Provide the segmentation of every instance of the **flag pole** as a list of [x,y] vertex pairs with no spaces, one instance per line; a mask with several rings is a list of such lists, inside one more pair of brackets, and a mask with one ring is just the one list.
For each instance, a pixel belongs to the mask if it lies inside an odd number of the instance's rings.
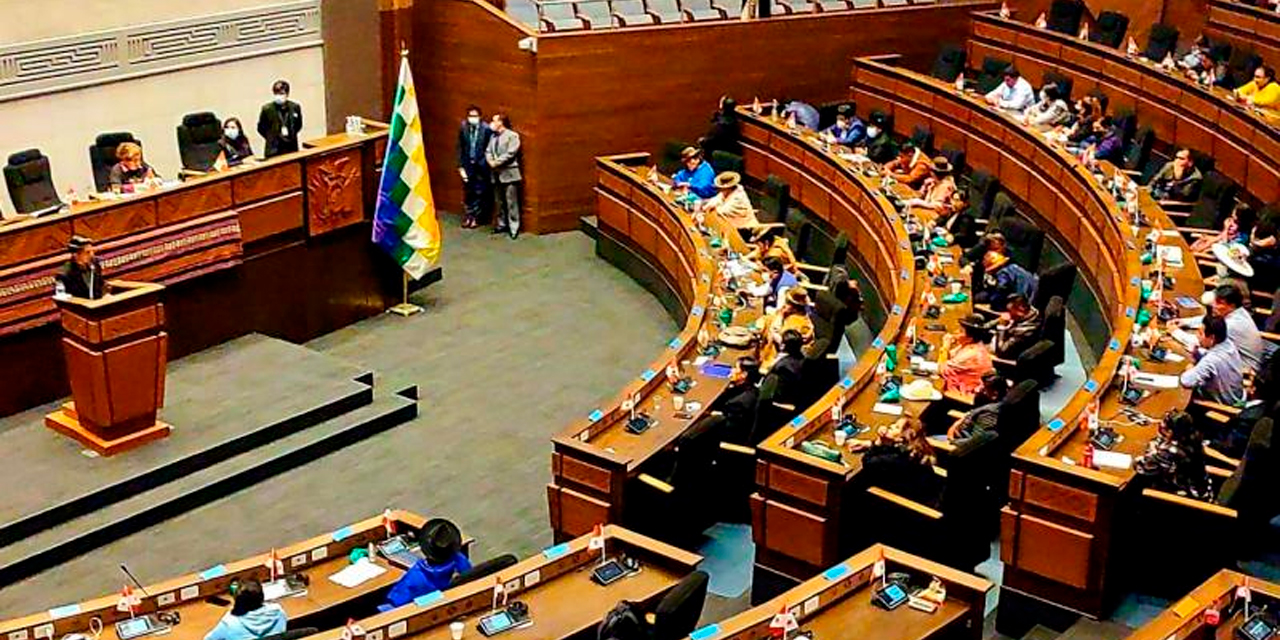
[[411,303],[409,299],[409,282],[410,278],[409,273],[402,273],[402,302],[393,306],[389,310],[390,312],[403,317],[408,317],[424,311],[421,306]]

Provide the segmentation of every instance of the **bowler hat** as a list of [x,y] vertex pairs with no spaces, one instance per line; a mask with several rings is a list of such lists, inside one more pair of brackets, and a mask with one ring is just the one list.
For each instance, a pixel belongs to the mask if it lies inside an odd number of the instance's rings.
[[460,529],[451,522],[442,518],[433,518],[425,523],[418,535],[418,541],[421,549],[428,563],[435,565],[446,563],[457,553],[461,550],[462,542]]

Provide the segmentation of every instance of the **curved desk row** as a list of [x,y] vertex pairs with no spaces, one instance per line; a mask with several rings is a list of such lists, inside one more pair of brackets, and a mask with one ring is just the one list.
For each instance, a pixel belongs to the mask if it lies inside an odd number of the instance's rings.
[[1205,34],[1214,39],[1225,38],[1237,44],[1246,43],[1267,62],[1274,63],[1280,60],[1280,16],[1275,11],[1260,7],[1251,6],[1235,0],[1210,0],[1208,8],[1208,16]]
[[[1117,388],[1112,382],[1122,355],[1143,356],[1142,371],[1178,374],[1186,364],[1146,362],[1146,353],[1129,347],[1141,307],[1141,283],[1155,272],[1138,259],[1150,228],[1132,229],[1115,201],[1076,159],[1011,118],[986,106],[979,95],[957,93],[953,87],[932,78],[867,58],[855,60],[852,93],[860,105],[892,111],[899,131],[908,132],[916,125],[933,131],[936,143],[954,145],[966,151],[970,166],[997,174],[1007,192],[1031,206],[1028,212],[1073,255],[1086,283],[1100,299],[1112,339],[1094,369],[1056,417],[1017,450],[1001,527],[1001,558],[1005,565],[1003,587],[1091,615],[1100,615],[1117,581],[1111,578],[1113,537],[1135,492],[1129,489],[1135,473],[1130,469],[1079,467],[1088,437],[1082,418],[1089,403],[1100,401],[1100,420],[1125,422]],[[1163,231],[1162,244],[1181,248],[1184,265],[1169,272],[1177,281],[1163,293],[1167,301],[1179,296],[1198,299],[1204,285],[1188,247],[1162,210],[1143,192],[1140,204],[1147,223]],[[1157,419],[1166,411],[1187,405],[1190,393],[1179,388],[1154,393],[1139,403],[1135,409]],[[1120,428],[1125,440],[1115,449],[1136,456],[1155,434],[1154,426]],[[1194,309],[1180,309],[1182,316],[1204,313],[1197,303]]]
[[[749,640],[771,636],[770,625],[775,615],[784,609],[795,615],[800,629],[809,631],[817,638],[858,638],[862,640],[928,640],[934,638],[952,638],[974,640],[981,638],[986,595],[994,586],[986,580],[877,543],[780,595],[749,610],[695,631],[691,637],[701,640]],[[908,573],[915,580],[936,577],[946,587],[946,600],[936,612],[926,613],[904,606],[890,612],[872,604],[872,594],[881,582],[874,575],[875,563],[884,560],[886,573]]]
[[[319,617],[342,620],[352,612],[338,609],[376,606],[385,590],[397,581],[403,571],[380,560],[376,560],[387,572],[349,590],[327,579],[347,565],[349,552],[386,538],[383,519],[381,515],[357,522],[333,532],[278,548],[276,552],[287,573],[302,573],[311,579],[305,596],[284,599],[280,601],[294,626],[306,626]],[[204,637],[226,611],[228,607],[208,602],[209,597],[220,596],[226,599],[231,581],[251,578],[266,581],[270,575],[266,565],[270,551],[244,559],[146,586],[146,594],[138,605],[138,612],[175,611],[181,614],[181,622],[165,637],[197,640]],[[107,596],[53,608],[46,612],[0,622],[0,638],[37,640],[59,638],[70,633],[89,633],[92,620],[96,618],[103,624],[102,639],[117,640],[114,623],[130,616],[116,609],[119,592]],[[427,520],[418,514],[397,510],[390,513],[398,531],[412,530],[422,526]]]
[[[1244,608],[1238,605],[1233,612],[1231,605],[1237,600],[1237,589],[1248,588],[1254,613],[1280,599],[1280,585],[1244,575],[1238,572],[1224,569],[1219,571],[1159,614],[1152,620],[1129,635],[1126,640],[1186,640],[1194,638],[1237,638],[1243,636],[1236,631],[1245,622]],[[1220,613],[1220,621],[1211,625],[1206,619],[1206,612],[1211,609]]]
[[1257,199],[1267,204],[1280,198],[1280,114],[1239,105],[1225,89],[1201,86],[1182,75],[1165,72],[1144,59],[1128,57],[1119,50],[1008,19],[991,12],[974,12],[968,58],[975,63],[988,56],[1013,62],[1022,75],[1038,87],[1045,71],[1055,71],[1073,80],[1073,95],[1083,95],[1096,88],[1109,97],[1111,111],[1126,107],[1136,112],[1141,126],[1150,126],[1160,141],[1180,147],[1185,146],[1213,156],[1216,170],[1230,178]]

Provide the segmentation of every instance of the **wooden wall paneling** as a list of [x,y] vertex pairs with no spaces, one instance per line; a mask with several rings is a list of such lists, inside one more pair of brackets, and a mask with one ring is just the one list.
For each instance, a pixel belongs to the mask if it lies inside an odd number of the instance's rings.
[[768,499],[763,506],[764,547],[771,550],[816,566],[823,564],[827,543],[826,519]]
[[1042,86],[1044,74],[1048,71],[1055,70],[1054,66],[1038,58],[1027,56],[1020,56],[1016,58],[1015,67],[1023,77],[1025,77],[1032,86],[1038,90]]
[[243,241],[249,243],[285,232],[303,228],[303,195],[298,191],[240,207],[238,211]]
[[769,465],[768,485],[770,489],[778,492],[821,507],[827,505],[829,486],[828,482],[804,473],[798,472],[777,464]]
[[[1217,134],[1186,118],[1182,118],[1177,122],[1175,134],[1172,138],[1164,138],[1165,141],[1172,141],[1177,147],[1188,147],[1201,152],[1212,153]],[[1238,182],[1243,182],[1244,174],[1230,176]]]
[[1010,156],[1001,156],[1000,163],[1000,178],[1003,189],[1007,191],[1021,201],[1026,202],[1030,200],[1029,186],[1030,176],[1026,167]]
[[550,501],[558,506],[559,526],[554,529],[561,532],[567,537],[576,537],[592,531],[595,525],[610,521],[610,503],[586,495],[567,488],[556,487],[556,500]]
[[642,214],[632,211],[629,216],[629,227],[631,231],[631,240],[651,257],[656,258],[657,232],[647,214]]
[[1248,184],[1248,157],[1251,152],[1241,148],[1235,144],[1224,138],[1219,138],[1214,141],[1213,154],[1216,169],[1225,175],[1233,177],[1239,184]]
[[[396,77],[386,78],[384,68],[393,58],[381,55],[384,50],[399,50],[396,40],[385,41],[380,22],[380,0],[321,0],[321,26],[324,43],[324,68],[327,127],[330,132],[343,130],[346,115],[359,115],[385,121],[396,86]],[[386,2],[388,12],[409,13],[411,18],[413,0]],[[416,44],[410,37],[406,44]]]
[[1021,515],[1018,520],[1016,565],[1022,570],[1048,578],[1079,589],[1087,588],[1092,555],[1092,547],[1094,536],[1031,516]]
[[210,213],[227,210],[232,206],[232,184],[230,180],[223,179],[214,181],[207,184],[181,190],[159,197],[157,204],[157,222],[162,225],[187,219]]
[[966,150],[966,161],[971,167],[985,171],[994,175],[999,175],[1000,151],[984,140],[976,138],[969,138]]
[[1253,196],[1264,202],[1274,202],[1280,199],[1280,174],[1261,162],[1254,156],[1250,156],[1248,165],[1247,184],[1247,191]]
[[154,228],[157,224],[155,198],[146,198],[136,202],[114,207],[108,207],[99,212],[75,217],[72,222],[73,233],[102,241],[139,231]]
[[1087,522],[1096,522],[1098,514],[1098,495],[1092,492],[1079,489],[1036,476],[1028,476],[1025,481],[1022,499],[1025,503]]
[[47,220],[16,225],[4,230],[0,237],[0,264],[14,264],[39,257],[64,253],[72,234],[72,220],[68,217],[54,221]]
[[630,237],[628,207],[610,194],[601,190],[597,190],[597,215],[599,223],[604,226],[615,230],[623,237]]
[[898,104],[894,111],[895,119],[895,128],[905,136],[912,136],[916,127],[930,130],[931,118],[920,111],[916,109]]
[[[949,146],[959,149],[965,149],[966,145],[967,135],[959,129],[951,125],[943,119],[934,119],[933,124],[935,146],[941,149]],[[966,153],[966,162],[969,162],[969,160]]]
[[302,182],[302,163],[292,162],[275,167],[239,174],[231,179],[233,202],[238,205],[270,197],[289,191],[300,190]]

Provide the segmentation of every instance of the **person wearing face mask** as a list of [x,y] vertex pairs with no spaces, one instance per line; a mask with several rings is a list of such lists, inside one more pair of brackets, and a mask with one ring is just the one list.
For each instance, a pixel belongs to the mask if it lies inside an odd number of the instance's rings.
[[237,166],[253,158],[253,152],[250,141],[244,133],[243,126],[238,118],[233,117],[227,119],[223,125],[223,136],[218,140],[223,156],[228,166]]
[[484,157],[493,131],[482,121],[481,110],[478,106],[472,105],[467,110],[467,116],[460,129],[458,140],[458,170],[464,186],[464,203],[465,213],[462,225],[465,228],[474,228],[487,221],[487,207],[490,200],[492,188],[489,167]]
[[1061,96],[1061,91],[1056,84],[1049,84],[1041,89],[1038,101],[1024,113],[1024,123],[1033,126],[1046,126],[1051,127],[1064,124],[1071,118],[1071,108]]
[[822,133],[835,143],[851,147],[862,143],[867,134],[866,126],[853,112],[849,105],[842,105],[838,107],[835,124]]
[[510,128],[509,119],[505,114],[497,113],[492,116],[490,125],[492,133],[486,152],[486,161],[491,170],[497,196],[497,211],[495,216],[494,233],[508,233],[513,240],[518,237],[521,219],[520,191],[522,180],[522,174],[520,165],[521,149],[521,139],[518,133]]
[[873,113],[866,130],[866,135],[862,143],[863,147],[858,147],[859,151],[868,157],[872,162],[885,163],[894,159],[898,154],[897,147],[886,127],[887,119],[879,113]]
[[297,103],[289,100],[290,86],[287,81],[279,80],[273,84],[272,90],[274,95],[273,101],[264,105],[261,110],[257,128],[258,132],[266,141],[264,157],[269,158],[299,150],[298,135],[303,126],[303,118],[301,106]]

